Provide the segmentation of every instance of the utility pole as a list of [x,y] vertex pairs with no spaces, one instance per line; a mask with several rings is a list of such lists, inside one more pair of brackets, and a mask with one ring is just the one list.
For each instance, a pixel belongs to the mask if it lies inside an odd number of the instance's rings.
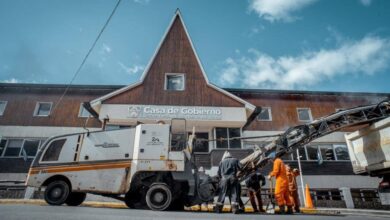
[[300,157],[301,157],[299,153],[299,149],[296,149],[296,151],[298,163],[300,175],[300,179],[302,191],[303,199],[304,203],[303,206],[307,205],[306,204],[305,189],[304,190],[303,175],[301,165]]

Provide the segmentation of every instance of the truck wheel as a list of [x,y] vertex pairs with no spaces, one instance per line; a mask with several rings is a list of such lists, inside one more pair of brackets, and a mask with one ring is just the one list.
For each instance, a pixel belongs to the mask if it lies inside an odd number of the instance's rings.
[[148,209],[145,198],[145,193],[143,192],[129,192],[125,194],[125,198],[124,201],[127,207],[131,209]]
[[152,210],[162,211],[167,209],[170,207],[172,200],[172,194],[170,189],[166,184],[162,183],[158,183],[151,186],[148,190],[146,196],[146,202],[149,208]]
[[51,205],[62,205],[67,199],[69,195],[70,188],[68,184],[65,181],[61,180],[57,180],[48,184],[44,193],[44,198],[47,203]]
[[83,203],[86,197],[86,193],[78,192],[74,192],[70,193],[66,201],[64,202],[69,206],[77,206]]

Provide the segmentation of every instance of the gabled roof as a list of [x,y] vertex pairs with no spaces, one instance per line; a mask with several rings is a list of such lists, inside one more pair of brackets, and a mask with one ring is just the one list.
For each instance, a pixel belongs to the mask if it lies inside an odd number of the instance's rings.
[[207,85],[213,89],[218,91],[241,103],[249,110],[249,114],[255,110],[255,106],[244,100],[227,91],[222,89],[211,83],[210,83],[199,58],[186,27],[179,9],[177,9],[175,13],[159,44],[143,73],[139,81],[117,90],[91,101],[91,105],[94,109],[98,111],[99,105],[104,101],[110,98],[129,90],[143,83],[159,51],[169,32],[173,25],[176,18],[180,19],[193,51]]

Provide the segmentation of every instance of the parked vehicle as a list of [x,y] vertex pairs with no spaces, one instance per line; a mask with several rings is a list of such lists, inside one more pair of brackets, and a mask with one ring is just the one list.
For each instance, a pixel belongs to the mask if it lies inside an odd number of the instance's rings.
[[383,178],[378,187],[379,196],[383,205],[390,205],[390,118],[386,118],[373,124],[370,126],[359,130],[345,136],[347,143],[354,173],[362,175],[369,175],[375,177]]
[[213,196],[214,185],[210,183],[203,185],[201,180],[193,168],[191,161],[191,155],[187,148],[186,137],[181,133],[170,134],[171,125],[151,124],[143,124],[132,128],[116,130],[79,133],[54,137],[47,140],[38,153],[29,171],[27,185],[35,187],[45,187],[44,197],[47,203],[53,205],[60,205],[65,203],[72,206],[80,205],[84,200],[87,193],[99,194],[124,200],[129,208],[144,208],[148,207],[153,210],[165,210],[169,208],[182,208],[186,205],[199,204],[210,200],[204,192],[199,197],[198,192],[201,187],[211,190],[209,195]]

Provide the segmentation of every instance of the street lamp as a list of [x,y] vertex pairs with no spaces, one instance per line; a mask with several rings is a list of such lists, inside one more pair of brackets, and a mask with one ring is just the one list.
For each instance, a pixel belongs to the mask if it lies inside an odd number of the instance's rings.
[[299,151],[297,148],[296,151],[298,163],[300,175],[300,179],[302,191],[303,199],[304,202],[303,206],[305,206],[306,202],[305,192],[303,180],[303,175],[301,165],[300,159],[301,157],[299,153]]

